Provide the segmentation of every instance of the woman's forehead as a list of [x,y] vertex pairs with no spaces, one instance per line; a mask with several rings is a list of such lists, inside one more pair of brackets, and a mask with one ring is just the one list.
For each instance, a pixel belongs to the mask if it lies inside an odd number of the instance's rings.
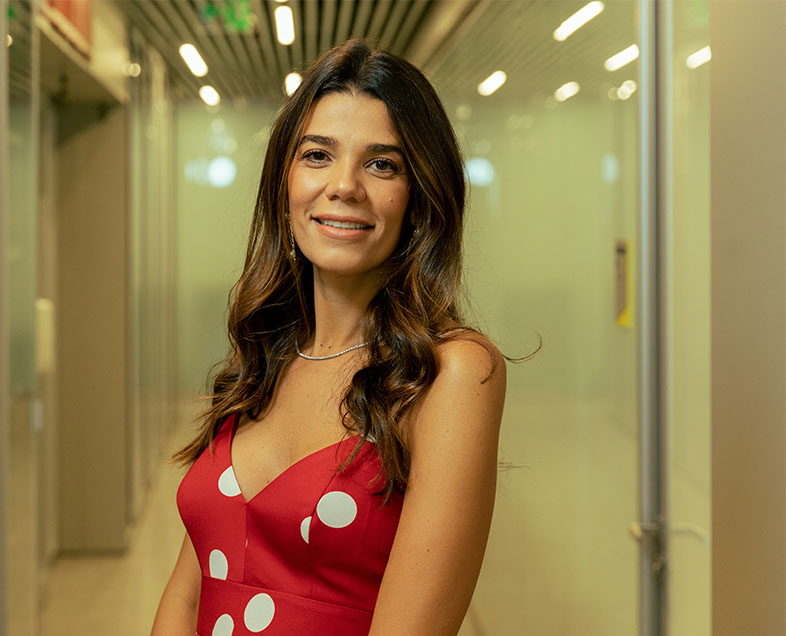
[[364,139],[370,143],[391,144],[398,144],[399,140],[389,115],[387,107],[383,101],[364,93],[352,92],[338,92],[327,94],[314,103],[305,119],[301,135],[315,135],[349,141],[351,140],[360,141]]

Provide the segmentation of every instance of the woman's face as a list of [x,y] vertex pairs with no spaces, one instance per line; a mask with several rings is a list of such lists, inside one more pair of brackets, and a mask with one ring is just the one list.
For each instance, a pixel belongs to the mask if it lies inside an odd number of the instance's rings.
[[314,105],[305,122],[304,130],[288,175],[288,189],[291,223],[296,243],[315,269],[315,277],[329,272],[346,276],[373,275],[391,255],[399,242],[409,195],[409,181],[399,140],[394,131],[384,102],[364,94],[332,93],[323,97]]

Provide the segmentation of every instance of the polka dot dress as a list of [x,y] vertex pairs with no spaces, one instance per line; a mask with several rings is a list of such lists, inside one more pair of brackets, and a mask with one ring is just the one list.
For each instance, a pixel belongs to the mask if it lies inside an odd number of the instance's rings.
[[381,467],[374,443],[367,442],[344,473],[334,471],[361,440],[356,436],[317,451],[289,467],[256,495],[247,501],[238,486],[231,463],[230,450],[237,417],[233,415],[225,422],[214,441],[214,450],[203,452],[181,482],[177,497],[179,510],[197,554],[203,574],[197,626],[197,636],[365,636],[369,630],[373,609],[399,520],[403,498],[396,493],[381,510],[382,497],[375,494],[384,482],[370,483]]

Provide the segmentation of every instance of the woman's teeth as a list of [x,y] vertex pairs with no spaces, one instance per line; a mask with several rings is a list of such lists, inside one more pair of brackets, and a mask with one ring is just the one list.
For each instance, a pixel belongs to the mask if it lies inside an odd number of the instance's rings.
[[322,219],[316,219],[317,222],[321,224],[338,228],[343,229],[368,229],[372,227],[372,226],[362,224],[353,222],[338,221],[334,220]]

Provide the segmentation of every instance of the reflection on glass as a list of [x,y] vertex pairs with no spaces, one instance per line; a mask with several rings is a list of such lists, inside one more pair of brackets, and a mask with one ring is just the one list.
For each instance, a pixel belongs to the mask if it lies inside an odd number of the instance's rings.
[[[528,3],[492,2],[461,40],[428,72],[441,91],[465,152],[471,194],[466,241],[466,277],[475,321],[496,339],[503,353],[522,357],[537,347],[537,331],[545,341],[543,350],[531,361],[508,367],[508,394],[501,438],[501,457],[515,467],[500,473],[496,509],[484,565],[462,636],[539,634],[628,636],[638,633],[638,544],[627,532],[638,513],[638,455],[635,322],[618,322],[616,252],[619,241],[635,242],[637,235],[637,92],[627,100],[609,100],[609,91],[637,73],[636,59],[628,59],[624,78],[604,70],[604,61],[637,40],[634,2],[612,3],[561,43],[554,40],[552,31],[573,13],[561,2]],[[479,96],[475,87],[497,69],[506,70],[505,86],[487,97]]]

